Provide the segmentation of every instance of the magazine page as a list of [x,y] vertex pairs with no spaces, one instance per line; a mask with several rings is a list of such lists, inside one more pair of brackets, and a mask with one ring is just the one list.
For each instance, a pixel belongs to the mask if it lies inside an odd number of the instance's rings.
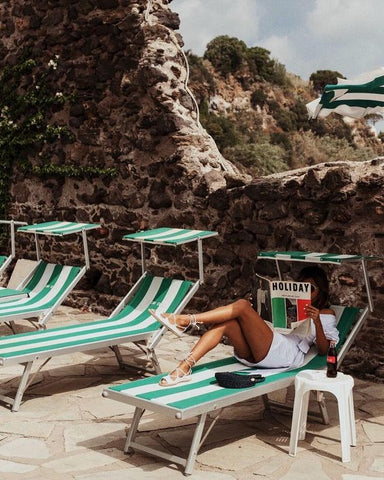
[[271,299],[270,296],[270,280],[257,274],[256,275],[256,280],[255,291],[252,295],[252,305],[254,309],[258,312],[262,319],[268,322],[273,323]]
[[[296,329],[300,326],[300,332],[305,335],[309,325],[308,318],[305,312],[305,307],[311,303],[311,285],[307,282],[302,282],[275,280],[271,280],[269,283],[271,306],[274,329],[275,328],[283,333],[288,333],[295,329],[295,333],[299,333]],[[308,325],[304,327],[303,321]]]

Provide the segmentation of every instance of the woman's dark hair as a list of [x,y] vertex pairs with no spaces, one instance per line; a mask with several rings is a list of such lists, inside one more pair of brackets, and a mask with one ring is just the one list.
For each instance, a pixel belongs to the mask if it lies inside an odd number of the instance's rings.
[[321,309],[329,307],[329,284],[327,276],[324,270],[317,266],[309,266],[303,268],[300,272],[298,276],[298,281],[304,281],[312,278],[319,290],[315,300],[314,299],[313,304],[316,308]]

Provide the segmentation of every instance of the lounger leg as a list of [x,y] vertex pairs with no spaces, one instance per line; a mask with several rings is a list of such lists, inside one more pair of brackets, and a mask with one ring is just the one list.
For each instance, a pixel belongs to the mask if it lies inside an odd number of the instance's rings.
[[154,350],[150,350],[148,354],[148,356],[150,359],[152,363],[154,370],[156,374],[161,374],[162,372],[160,364],[157,356]]
[[141,345],[135,342],[136,346],[138,346],[147,356],[148,360],[152,363],[153,369],[156,374],[158,374],[162,373],[162,372],[159,361],[156,354],[154,349],[155,345],[159,342],[150,341],[152,342],[146,342],[146,344],[145,345]]
[[129,453],[131,443],[134,441],[137,431],[140,420],[145,410],[140,408],[136,407],[129,431],[128,431],[126,440],[124,448],[124,453]]
[[185,471],[184,470],[185,475],[190,475],[193,471],[194,465],[199,448],[201,442],[200,442],[204,428],[205,422],[208,414],[204,413],[199,418],[194,434],[193,438],[188,457],[186,462]]
[[9,321],[11,322],[5,322],[5,325],[9,327],[14,335],[15,334],[17,333],[16,328],[16,323],[13,321]]
[[116,345],[114,345],[110,347],[114,353],[118,362],[120,368],[123,369],[124,369],[125,366],[124,363],[119,347]]
[[262,400],[264,405],[264,409],[266,410],[270,410],[271,408],[270,400],[269,399],[268,394],[264,394],[263,396],[262,394]]
[[11,407],[12,412],[17,412],[19,409],[22,399],[24,392],[28,385],[28,381],[31,370],[33,365],[33,361],[31,361],[24,364],[24,371],[21,378],[18,389],[13,402],[12,409]]

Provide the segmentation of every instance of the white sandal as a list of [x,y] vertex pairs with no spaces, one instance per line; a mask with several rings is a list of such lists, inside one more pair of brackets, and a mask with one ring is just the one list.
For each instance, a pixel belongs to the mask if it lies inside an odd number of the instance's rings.
[[197,326],[196,318],[194,314],[189,314],[189,324],[185,327],[177,326],[176,322],[172,323],[170,321],[171,317],[175,318],[175,314],[168,314],[166,316],[162,313],[156,311],[150,308],[149,312],[156,320],[177,336],[181,337],[186,330],[191,326]]
[[[182,361],[187,363],[188,367],[188,371],[184,372],[179,366],[169,374],[164,377],[160,380],[159,385],[163,387],[168,387],[177,385],[177,384],[190,381],[192,377],[192,368],[196,362],[192,354],[188,354],[186,358]],[[172,379],[172,373],[176,372],[176,376]]]

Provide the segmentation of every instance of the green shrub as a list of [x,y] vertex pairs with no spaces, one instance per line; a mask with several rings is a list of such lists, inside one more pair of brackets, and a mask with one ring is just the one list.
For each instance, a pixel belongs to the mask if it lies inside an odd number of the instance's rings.
[[235,73],[239,69],[246,57],[247,46],[244,42],[234,37],[230,37],[226,35],[215,37],[208,45],[204,54],[204,58],[208,59],[215,68],[218,71],[224,75],[231,73]]
[[251,95],[250,101],[253,108],[257,106],[263,107],[266,104],[267,100],[267,96],[264,90],[260,88],[255,90],[254,90]]
[[211,113],[206,116],[201,116],[201,122],[203,126],[207,131],[214,139],[216,144],[220,151],[223,151],[226,147],[233,146],[239,141],[239,137],[234,124],[231,120],[227,118],[222,115],[216,115]]
[[284,65],[274,60],[273,62],[272,71],[268,79],[270,82],[279,85],[284,86],[288,86],[290,85],[290,81],[287,75],[286,69]]
[[325,85],[330,84],[334,85],[337,84],[337,78],[345,78],[343,75],[336,71],[328,70],[318,70],[311,74],[309,79],[312,84],[315,91],[320,93],[324,89]]
[[271,77],[273,72],[274,64],[270,57],[270,51],[261,47],[255,46],[256,47],[247,48],[246,53],[246,57],[251,73],[255,76],[257,76],[268,81]]
[[278,112],[275,112],[274,117],[279,127],[286,132],[288,132],[296,130],[296,117],[294,113],[292,111],[280,109]]
[[189,50],[186,53],[190,70],[190,77],[191,81],[198,85],[205,84],[208,86],[208,94],[214,94],[216,89],[214,80],[213,76],[205,66],[202,58],[198,56],[193,54]]
[[292,157],[295,163],[292,167],[294,168],[326,162],[343,161],[361,161],[370,159],[376,157],[376,152],[369,147],[361,148],[357,149],[344,138],[336,138],[328,134],[320,137],[316,135],[313,132],[309,131],[300,134],[296,132],[291,138],[293,153]]
[[275,113],[279,113],[281,110],[281,108],[278,102],[274,100],[270,99],[272,100],[267,100],[268,109],[273,116]]
[[257,143],[237,145],[225,149],[224,154],[226,158],[227,158],[236,164],[247,168],[247,170],[259,176],[280,172],[288,170],[288,166],[284,160],[285,152],[280,146],[272,145],[266,141],[261,143]]
[[272,145],[279,145],[284,148],[287,152],[292,152],[292,145],[289,137],[286,133],[280,132],[273,132],[270,136],[270,141]]
[[242,110],[235,113],[233,120],[235,127],[239,137],[238,141],[242,143],[257,143],[263,131],[263,115],[254,110]]
[[307,110],[306,105],[303,101],[299,100],[298,99],[292,108],[292,112],[295,116],[296,129],[299,130],[309,130],[310,128],[310,124]]

